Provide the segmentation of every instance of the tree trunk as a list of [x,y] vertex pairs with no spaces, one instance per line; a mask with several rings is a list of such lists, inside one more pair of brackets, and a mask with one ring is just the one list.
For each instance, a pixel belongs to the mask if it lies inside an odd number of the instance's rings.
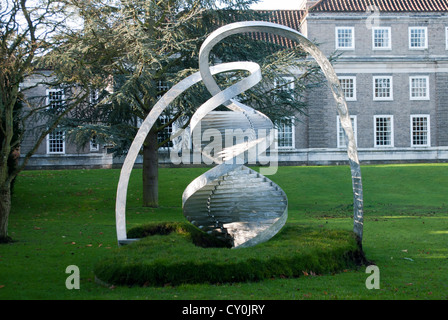
[[148,134],[148,135],[143,146],[143,207],[158,207],[158,147],[157,132],[153,132],[152,129]]
[[11,194],[10,189],[11,188],[7,187],[1,190],[0,191],[0,243],[10,242],[12,240],[11,239],[8,235],[8,226],[9,216],[11,208]]

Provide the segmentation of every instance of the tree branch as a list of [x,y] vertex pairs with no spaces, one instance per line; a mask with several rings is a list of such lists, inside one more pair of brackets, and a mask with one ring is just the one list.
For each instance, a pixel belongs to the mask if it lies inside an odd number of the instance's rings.
[[54,130],[55,130],[60,123],[62,119],[66,117],[79,103],[87,98],[87,94],[85,93],[77,98],[71,106],[66,108],[63,113],[58,116],[50,127],[42,132],[37,140],[32,147],[25,156],[21,165],[16,168],[10,175],[9,179],[11,182],[13,178],[26,167],[31,157],[47,136],[49,134]]

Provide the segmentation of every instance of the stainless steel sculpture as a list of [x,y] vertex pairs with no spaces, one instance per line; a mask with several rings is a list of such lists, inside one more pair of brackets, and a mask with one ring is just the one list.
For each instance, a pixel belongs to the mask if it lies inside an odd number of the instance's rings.
[[[252,62],[233,62],[209,67],[209,55],[213,47],[224,38],[234,34],[250,32],[266,32],[283,36],[299,43],[303,50],[310,54],[321,67],[329,83],[335,99],[342,126],[348,138],[348,156],[351,168],[354,199],[354,231],[361,242],[363,226],[363,198],[360,168],[354,136],[346,102],[336,74],[328,60],[316,46],[296,30],[277,24],[265,22],[238,22],[221,27],[209,36],[202,45],[199,56],[199,71],[183,80],[171,88],[155,105],[141,126],[133,142],[123,165],[117,190],[116,211],[117,238],[120,245],[137,239],[127,239],[126,230],[125,215],[127,188],[131,172],[140,149],[149,131],[163,111],[180,94],[196,83],[202,80],[213,97],[200,106],[191,119],[190,128],[193,137],[196,132],[200,136],[209,129],[225,130],[227,128],[240,128],[247,139],[236,145],[225,148],[217,155],[208,154],[218,165],[192,181],[185,190],[182,199],[184,215],[190,222],[208,232],[232,241],[234,247],[248,247],[267,240],[277,233],[286,222],[288,205],[286,194],[270,180],[245,166],[245,152],[254,150],[258,154],[265,151],[273,141],[273,126],[271,121],[263,114],[233,99],[238,95],[256,84],[261,80],[260,66]],[[246,70],[251,74],[239,82],[221,91],[213,77],[214,74],[234,70]],[[214,111],[219,105],[225,105],[230,111]],[[242,163],[235,161],[243,157]]]

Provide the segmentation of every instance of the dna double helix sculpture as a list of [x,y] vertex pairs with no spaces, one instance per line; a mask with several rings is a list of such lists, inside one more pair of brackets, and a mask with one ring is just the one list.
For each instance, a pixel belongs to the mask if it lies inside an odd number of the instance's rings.
[[[187,220],[204,231],[230,243],[235,248],[252,246],[270,239],[281,229],[287,220],[288,210],[288,202],[286,194],[280,187],[263,175],[245,166],[251,153],[257,156],[264,153],[274,142],[275,138],[273,124],[268,117],[258,111],[235,100],[237,96],[257,84],[262,77],[259,65],[252,62],[240,62],[224,63],[213,66],[208,65],[211,49],[224,38],[234,34],[250,32],[264,32],[276,34],[298,42],[302,49],[312,55],[322,69],[328,80],[336,102],[342,125],[348,137],[348,155],[351,168],[354,197],[354,230],[358,237],[362,239],[363,211],[361,176],[355,141],[346,102],[337,77],[329,61],[316,46],[296,30],[278,24],[254,21],[233,23],[217,29],[204,41],[199,54],[199,71],[189,76],[172,87],[154,106],[140,128],[130,148],[122,168],[117,190],[116,209],[117,240],[121,245],[138,239],[127,239],[125,218],[127,189],[131,172],[147,134],[158,118],[174,99],[196,83],[202,81],[213,96],[197,109],[190,121],[190,132],[192,137],[197,136],[201,137],[209,131],[222,132],[230,129],[233,133],[238,132],[243,136],[235,138],[238,143],[222,148],[221,152],[208,153],[204,152],[205,146],[203,141],[193,141],[205,156],[211,158],[217,165],[192,181],[185,190],[182,197],[183,213]],[[238,82],[224,89],[220,88],[212,75],[220,73],[239,70],[247,71],[249,75]],[[221,105],[225,106],[229,111],[215,111]]]

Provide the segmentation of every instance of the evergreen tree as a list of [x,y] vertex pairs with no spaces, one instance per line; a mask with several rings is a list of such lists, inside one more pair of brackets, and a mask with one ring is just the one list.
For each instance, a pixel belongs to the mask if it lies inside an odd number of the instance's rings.
[[[162,1],[150,0],[67,0],[75,9],[82,23],[80,28],[59,38],[60,45],[45,57],[44,63],[53,67],[57,82],[78,87],[90,94],[96,93],[97,98],[89,101],[90,105],[80,105],[73,117],[66,120],[65,125],[72,138],[80,144],[86,144],[92,137],[111,146],[116,155],[125,154],[138,129],[138,124],[144,120],[157,100],[170,87],[198,69],[198,52],[202,43],[211,32],[224,24],[239,21],[268,19],[265,14],[247,9],[258,0],[232,0],[222,1],[200,0],[181,1],[175,0]],[[320,81],[318,69],[302,57],[299,47],[286,50],[278,45],[256,40],[250,35],[236,35],[225,39],[214,48],[212,56],[220,61],[255,61],[261,65],[270,85],[261,84],[246,93],[241,98],[275,120],[287,115],[292,116],[305,110],[304,100],[300,98],[304,93],[304,86]],[[163,134],[166,128],[176,121],[183,123],[186,128],[193,111],[211,96],[200,83],[174,102],[165,116],[168,121],[161,121],[152,128],[143,146],[143,206],[158,207],[158,148],[169,142],[169,137]],[[288,84],[273,80],[298,67],[305,71],[299,77],[294,79],[295,84],[292,95]],[[223,85],[237,78],[237,73],[218,78]],[[272,89],[272,83],[279,83],[288,90]]]

